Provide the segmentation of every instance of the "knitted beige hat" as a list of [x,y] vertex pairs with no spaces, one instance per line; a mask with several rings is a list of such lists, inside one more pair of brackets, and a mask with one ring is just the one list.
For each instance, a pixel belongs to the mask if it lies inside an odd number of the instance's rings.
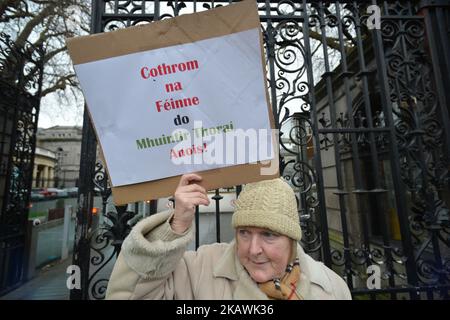
[[265,228],[286,236],[297,241],[301,239],[301,231],[295,195],[291,187],[281,178],[269,180],[246,184],[235,203],[236,208],[232,218],[232,226],[235,228],[244,226]]

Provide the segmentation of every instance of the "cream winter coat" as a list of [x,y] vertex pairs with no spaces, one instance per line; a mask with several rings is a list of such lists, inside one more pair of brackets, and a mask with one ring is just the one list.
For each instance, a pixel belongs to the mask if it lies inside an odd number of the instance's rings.
[[[194,234],[193,226],[181,236],[173,232],[168,222],[171,215],[170,210],[144,219],[135,226],[123,243],[122,250],[115,264],[106,293],[106,299],[219,299],[223,300],[238,299],[267,299],[267,297],[250,277],[238,260],[234,241],[230,243],[218,243],[199,247],[197,251],[186,251],[186,247],[192,241]],[[352,299],[349,290],[343,279],[323,264],[314,260],[304,252],[302,248],[298,246],[298,255],[300,264],[301,276],[297,285],[299,295],[305,299]]]

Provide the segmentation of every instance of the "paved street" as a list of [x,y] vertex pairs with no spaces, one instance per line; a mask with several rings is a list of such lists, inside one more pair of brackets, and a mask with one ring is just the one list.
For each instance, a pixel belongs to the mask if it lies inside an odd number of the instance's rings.
[[17,289],[1,297],[0,300],[69,300],[69,291],[66,286],[67,275],[66,272],[67,266],[71,264],[71,257],[65,261],[57,263],[50,268],[42,270],[37,277],[36,277]]
[[[66,272],[67,268],[71,263],[72,255],[70,254],[68,260],[53,263],[41,270],[34,278],[17,289],[1,297],[0,300],[65,300],[69,299],[69,291],[66,286],[66,282],[69,275]],[[209,194],[211,202],[209,206],[200,206],[200,219],[199,232],[200,245],[216,242],[216,219],[215,210],[216,202],[211,199],[214,194]],[[41,262],[44,259],[58,254],[60,245],[57,245],[61,238],[62,230],[62,224],[43,231],[39,236],[40,245],[37,249],[37,261]],[[231,225],[231,214],[234,210],[232,204],[232,200],[236,198],[234,193],[224,193],[220,195],[224,197],[220,202],[220,234],[222,242],[227,242],[231,240],[234,235]],[[99,279],[108,279],[113,267],[115,259],[113,259],[105,267],[100,270],[93,279],[92,283],[94,283]],[[161,199],[158,203],[158,212],[168,209],[167,208],[168,199]],[[101,252],[108,258],[112,253],[112,247],[107,247]],[[195,250],[195,241],[189,245],[188,250]],[[70,232],[71,238],[70,244],[73,245],[73,224]],[[90,271],[91,276],[96,270],[93,266]],[[93,250],[90,255],[96,255]]]

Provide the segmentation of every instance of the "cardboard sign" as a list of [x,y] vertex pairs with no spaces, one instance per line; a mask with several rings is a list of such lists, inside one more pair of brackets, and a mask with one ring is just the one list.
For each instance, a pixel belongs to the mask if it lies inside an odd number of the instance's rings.
[[100,144],[112,186],[115,204],[121,204],[158,198],[172,195],[182,174],[196,172],[203,176],[202,184],[207,190],[278,177],[278,145],[272,130],[274,126],[268,98],[265,76],[265,68],[258,12],[254,1],[245,1],[224,7],[156,22],[147,25],[118,30],[113,32],[69,39],[67,45],[88,106],[88,110]]

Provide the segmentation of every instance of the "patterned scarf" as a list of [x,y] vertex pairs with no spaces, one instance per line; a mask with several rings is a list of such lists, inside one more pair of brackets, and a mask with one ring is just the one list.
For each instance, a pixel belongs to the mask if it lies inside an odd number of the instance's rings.
[[304,300],[296,291],[297,287],[297,283],[299,279],[300,275],[299,261],[297,257],[294,261],[287,266],[285,275],[280,279],[274,279],[258,285],[261,290],[271,299],[280,300]]

